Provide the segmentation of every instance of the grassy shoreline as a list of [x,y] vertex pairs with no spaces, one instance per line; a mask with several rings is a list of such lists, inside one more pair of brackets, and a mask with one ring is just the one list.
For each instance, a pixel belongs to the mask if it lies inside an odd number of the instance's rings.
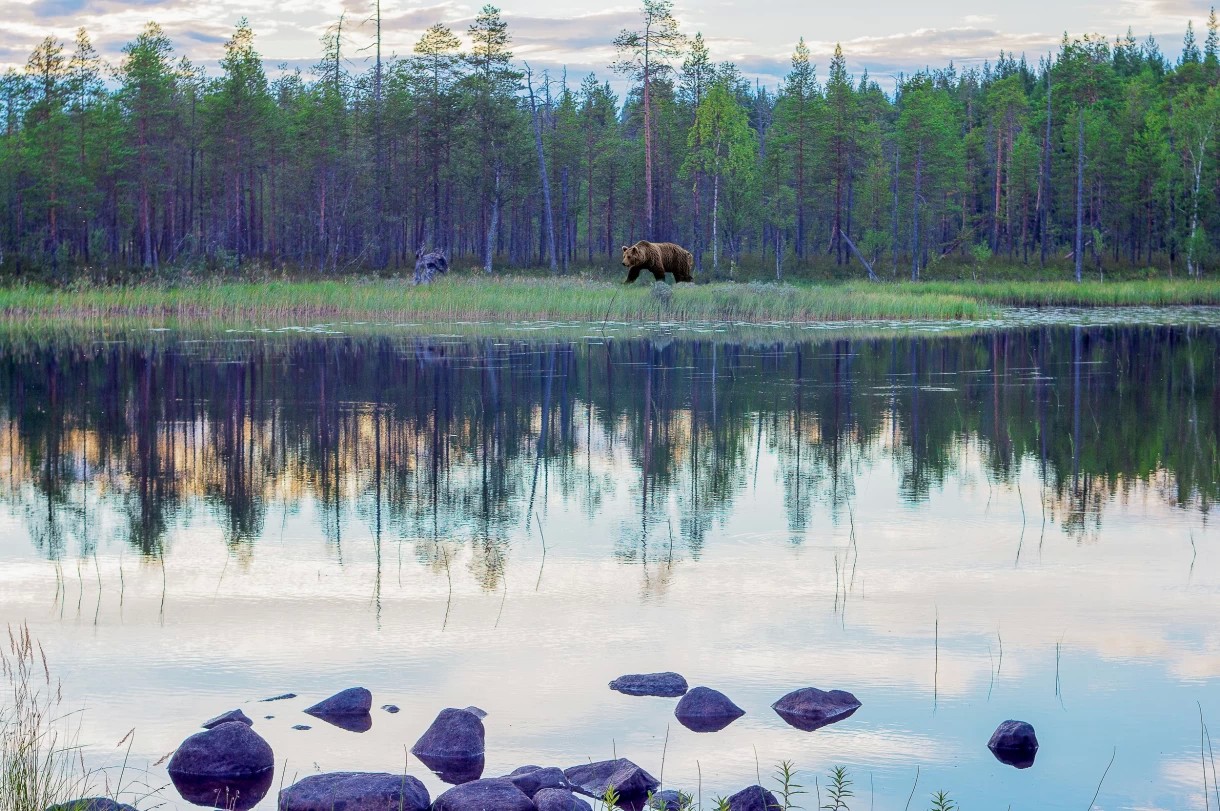
[[33,286],[0,288],[0,322],[33,326],[41,323],[91,325],[138,320],[172,326],[195,324],[295,324],[308,321],[363,319],[394,322],[535,321],[678,323],[711,321],[761,324],[870,321],[954,321],[966,323],[996,317],[1000,307],[1220,305],[1220,281],[1140,281],[1105,283],[1005,282],[847,283],[782,285],[768,283],[683,285],[655,292],[650,284],[622,285],[581,279],[491,278],[453,277],[419,288],[399,280],[358,279],[325,281],[207,282],[186,286],[137,285],[67,289]]

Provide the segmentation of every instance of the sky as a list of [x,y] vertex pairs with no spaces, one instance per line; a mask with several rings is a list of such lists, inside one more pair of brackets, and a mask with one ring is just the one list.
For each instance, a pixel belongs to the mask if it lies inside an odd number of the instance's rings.
[[[842,43],[850,71],[857,77],[866,69],[883,87],[893,85],[896,74],[954,63],[961,66],[993,61],[1001,50],[1026,54],[1031,61],[1056,48],[1063,36],[1096,33],[1112,38],[1131,28],[1138,39],[1154,34],[1166,55],[1177,56],[1188,21],[1193,19],[1199,42],[1203,39],[1208,11],[1207,0],[1029,0],[1002,4],[963,0],[914,3],[909,0],[854,0],[848,4],[815,0],[721,0],[675,3],[675,13],[685,34],[703,33],[715,61],[734,61],[747,77],[775,87],[787,71],[796,40],[804,36],[822,78],[836,42]],[[32,48],[48,34],[61,38],[70,46],[77,27],[85,26],[102,55],[116,64],[123,48],[150,19],[162,25],[180,52],[214,70],[227,38],[242,15],[249,17],[258,47],[273,74],[280,65],[307,70],[319,59],[321,37],[343,13],[352,70],[361,70],[374,34],[370,19],[374,0],[108,0],[0,0],[0,69],[23,66]],[[501,10],[510,27],[515,55],[536,70],[565,71],[573,83],[591,72],[610,80],[614,36],[625,27],[635,28],[641,15],[637,3],[609,6],[596,0],[502,0]],[[384,52],[408,56],[425,28],[439,20],[463,34],[481,4],[448,0],[382,0]]]

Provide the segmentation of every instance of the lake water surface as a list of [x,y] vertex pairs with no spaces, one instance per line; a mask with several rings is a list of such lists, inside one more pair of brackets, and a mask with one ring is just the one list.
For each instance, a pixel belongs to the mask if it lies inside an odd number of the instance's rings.
[[[257,808],[273,808],[276,787],[320,770],[403,770],[405,752],[444,706],[486,709],[488,777],[527,763],[564,766],[623,755],[705,802],[771,776],[780,760],[795,763],[809,809],[832,766],[849,768],[858,809],[905,809],[927,809],[931,792],[945,790],[966,809],[1086,809],[1112,757],[1095,805],[1106,810],[1215,808],[1210,758],[1200,759],[1200,717],[1220,734],[1220,544],[1209,517],[1220,490],[1220,330],[1207,312],[1168,327],[1035,317],[968,336],[934,329],[845,337],[785,331],[738,341],[715,330],[647,335],[538,330],[479,337],[418,336],[390,328],[294,335],[131,333],[95,340],[0,341],[0,621],[29,624],[75,709],[87,764],[112,767],[127,758],[129,799],[156,789],[139,807],[189,808],[165,778],[163,757],[206,718],[240,705],[277,753],[274,787]],[[625,697],[606,688],[616,675],[669,669],[729,695],[747,714],[722,732],[696,735],[673,720],[674,699]],[[769,704],[798,686],[850,689],[864,705],[852,718],[810,734],[785,725]],[[303,707],[354,684],[374,691],[373,728],[353,733],[303,715]],[[994,727],[1009,717],[1032,722],[1042,744],[1034,767],[1022,771],[998,763],[985,746]],[[411,757],[405,766],[436,794],[445,786]],[[300,697],[268,704],[257,700],[290,691]]]

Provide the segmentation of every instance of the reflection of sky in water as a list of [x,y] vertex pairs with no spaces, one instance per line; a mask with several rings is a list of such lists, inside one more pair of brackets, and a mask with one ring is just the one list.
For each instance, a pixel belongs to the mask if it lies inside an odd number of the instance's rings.
[[[27,620],[64,682],[69,702],[86,706],[80,722],[91,762],[118,762],[117,740],[135,726],[132,763],[139,768],[159,760],[204,719],[240,704],[274,748],[286,780],[321,769],[400,770],[404,753],[442,707],[476,704],[488,711],[488,776],[528,763],[568,765],[617,753],[660,773],[668,785],[694,791],[701,773],[704,799],[738,789],[786,758],[796,763],[808,788],[834,764],[851,767],[859,807],[902,809],[919,766],[918,809],[933,790],[947,789],[966,808],[1085,808],[1115,747],[1118,755],[1097,800],[1101,809],[1203,808],[1197,700],[1209,722],[1220,720],[1220,567],[1212,534],[1198,511],[1171,506],[1164,474],[1104,496],[1098,526],[1066,534],[1056,497],[1040,482],[1037,459],[1025,457],[1007,481],[996,480],[977,436],[950,448],[955,463],[922,502],[903,500],[903,456],[886,432],[851,448],[850,500],[815,499],[794,544],[778,428],[766,420],[742,442],[746,463],[733,473],[731,509],[716,514],[696,555],[659,515],[682,516],[687,495],[674,488],[647,511],[647,539],[642,541],[638,460],[628,442],[595,432],[565,464],[610,481],[592,508],[571,492],[571,480],[544,468],[533,506],[543,527],[519,521],[502,547],[474,544],[468,531],[439,545],[386,532],[377,545],[367,504],[340,512],[339,541],[321,526],[335,517],[309,492],[271,494],[257,539],[230,551],[213,505],[200,501],[170,523],[163,566],[106,534],[122,522],[95,494],[96,557],[65,556],[58,569],[33,550],[23,498],[9,497],[0,513],[0,617]],[[673,721],[674,699],[627,698],[604,687],[617,674],[664,669],[723,691],[748,713],[721,733],[697,736]],[[852,690],[864,707],[845,723],[807,734],[786,727],[768,707],[788,690],[805,685]],[[373,730],[358,736],[309,719],[299,711],[321,697],[354,684],[374,690]],[[1033,722],[1043,747],[1027,772],[1000,766],[984,746],[995,725],[1009,717]],[[923,408],[955,408],[954,393],[929,391]],[[301,698],[262,705],[253,700],[291,690]],[[411,772],[440,788],[412,758]],[[396,716],[376,709],[387,702],[403,708]]]

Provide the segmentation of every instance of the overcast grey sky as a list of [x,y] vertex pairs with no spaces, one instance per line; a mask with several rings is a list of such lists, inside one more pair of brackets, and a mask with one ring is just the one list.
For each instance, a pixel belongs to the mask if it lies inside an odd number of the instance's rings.
[[[952,0],[920,3],[907,0],[856,0],[834,3],[817,0],[714,0],[676,3],[676,14],[685,33],[703,32],[716,61],[735,60],[747,76],[774,85],[786,71],[797,38],[806,38],[822,78],[835,42],[842,42],[853,75],[866,69],[885,86],[892,85],[892,75],[926,66],[963,65],[994,59],[1001,49],[1027,54],[1031,61],[1056,48],[1063,34],[1099,33],[1112,38],[1131,27],[1139,39],[1153,33],[1167,54],[1178,54],[1188,19],[1193,19],[1201,42],[1208,11],[1207,0],[1119,0],[1101,1],[1026,0],[1004,3]],[[178,51],[203,64],[214,64],[239,17],[247,15],[257,36],[256,44],[270,67],[281,63],[308,68],[318,59],[320,35],[346,11],[349,49],[356,70],[374,31],[367,23],[374,0],[0,0],[0,66],[22,66],[34,44],[50,33],[70,44],[76,27],[85,26],[106,58],[118,60],[122,47],[150,19],[163,25]],[[513,35],[515,54],[537,68],[566,68],[573,82],[592,71],[611,79],[612,39],[623,27],[637,25],[640,8],[634,3],[608,5],[596,0],[504,0],[501,7]],[[382,9],[386,52],[408,55],[423,29],[440,20],[462,34],[482,2],[383,0]]]

